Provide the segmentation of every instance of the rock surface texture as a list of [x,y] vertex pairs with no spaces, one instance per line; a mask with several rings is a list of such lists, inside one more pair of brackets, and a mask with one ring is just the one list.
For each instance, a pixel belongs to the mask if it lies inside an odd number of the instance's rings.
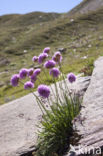
[[103,6],[103,0],[83,0],[80,4],[71,10],[68,14],[69,15],[75,15],[76,13],[79,14],[85,14],[90,12],[95,11],[99,9]]
[[[103,147],[103,57],[100,57],[95,63],[94,65],[95,67],[92,75],[90,84],[84,96],[83,101],[83,106],[80,113],[80,119],[76,121],[76,127],[78,135],[81,136],[79,142],[78,141],[78,146],[74,146],[75,150],[74,150],[72,146],[71,152],[73,150],[72,154],[69,153],[67,156],[75,155],[77,156],[82,154],[84,155],[85,154],[85,150],[91,151],[91,154],[92,156],[94,151],[94,155],[98,156],[97,155],[100,154],[100,149],[98,149]],[[95,151],[96,152],[99,153],[96,155]],[[84,150],[84,154],[83,153]],[[99,151],[96,151],[97,150]]]
[[[1,106],[0,109],[0,156],[20,156],[33,151],[34,149],[35,151],[35,146],[37,139],[37,125],[39,121],[41,118],[41,113],[37,104],[36,101],[35,97],[31,94],[28,94],[28,95],[14,101],[13,101]],[[89,84],[90,77],[78,77],[76,82],[72,85],[71,86],[68,82],[70,88],[74,89],[78,92],[81,92],[82,94],[83,95]]]

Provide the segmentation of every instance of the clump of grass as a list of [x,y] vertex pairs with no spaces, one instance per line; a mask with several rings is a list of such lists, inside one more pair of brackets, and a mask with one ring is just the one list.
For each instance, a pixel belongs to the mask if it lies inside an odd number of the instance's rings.
[[91,58],[87,60],[86,63],[85,67],[80,71],[83,72],[85,76],[87,75],[91,75],[94,67],[93,62],[94,64],[94,58]]
[[[61,156],[68,150],[70,142],[70,139],[73,134],[73,126],[72,122],[73,120],[78,114],[80,110],[80,101],[78,97],[76,96],[75,95],[72,99],[66,95],[65,96],[65,101],[61,104],[58,103],[58,104],[53,103],[52,110],[53,111],[48,111],[48,115],[47,113],[43,118],[43,121],[41,122],[42,128],[42,132],[39,133],[38,143],[37,147],[37,151],[35,154],[38,156],[53,156],[57,155]],[[56,107],[57,106],[59,107]]]

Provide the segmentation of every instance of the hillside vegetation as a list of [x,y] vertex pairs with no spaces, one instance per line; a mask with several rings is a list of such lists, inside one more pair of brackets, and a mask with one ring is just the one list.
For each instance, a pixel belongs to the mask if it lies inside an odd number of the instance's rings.
[[88,75],[92,73],[91,72],[93,67],[93,61],[99,56],[103,54],[103,7],[95,12],[90,13],[85,15],[79,15],[74,18],[70,18],[65,14],[47,13],[43,13],[37,12],[24,15],[6,15],[0,17],[0,104],[5,103],[11,100],[13,100],[28,93],[28,92],[23,90],[23,86],[15,88],[11,87],[10,83],[10,79],[11,75],[18,72],[20,68],[25,67],[30,68],[32,63],[31,59],[33,55],[37,55],[42,51],[44,47],[49,46],[54,53],[59,48],[64,48],[67,50],[63,54],[64,59],[63,66],[64,73],[73,71],[77,73],[83,72]]

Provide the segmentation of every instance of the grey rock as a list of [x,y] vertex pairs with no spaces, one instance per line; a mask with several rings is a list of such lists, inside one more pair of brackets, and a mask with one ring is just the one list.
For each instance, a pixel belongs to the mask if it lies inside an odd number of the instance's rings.
[[66,48],[58,48],[58,52],[59,51],[62,53],[66,52]]
[[81,3],[80,4],[80,5],[76,7],[69,12],[68,13],[69,16],[73,15],[72,16],[76,14],[76,13],[81,14],[87,14],[87,13],[95,11],[99,9],[103,6],[103,0],[85,0]]
[[[37,141],[37,134],[38,130],[37,125],[38,124],[42,117],[41,111],[40,111],[35,98],[32,94],[29,94],[25,96],[16,100],[0,106],[0,156],[18,156],[31,152],[35,150],[35,146]],[[75,90],[83,95],[89,84],[90,77],[82,77],[78,76],[77,79],[77,81],[72,85],[68,83],[71,90]],[[37,94],[37,92],[34,93]]]
[[24,49],[24,53],[27,53],[29,51],[25,50]]
[[[91,156],[93,152],[92,148],[94,148],[96,150],[98,148],[102,148],[103,146],[103,67],[103,57],[101,57],[95,61],[94,65],[95,67],[92,75],[90,84],[84,96],[83,101],[83,106],[80,112],[80,120],[77,120],[75,124],[76,126],[78,136],[82,136],[81,137],[78,143],[78,146],[75,146],[76,151],[75,151],[77,155],[81,155],[79,153],[79,147],[82,147],[84,150],[84,147],[88,147],[87,149],[89,153],[89,149],[91,152]],[[70,154],[66,155],[69,156],[69,155]]]
[[0,87],[3,87],[4,85],[4,83],[2,82],[0,82]]
[[72,50],[75,52],[78,50],[74,49]]
[[89,43],[88,48],[91,48],[93,46],[90,44]]
[[10,61],[8,59],[4,58],[0,58],[0,66],[6,65],[10,63]]
[[74,19],[70,19],[70,22],[74,22]]
[[103,37],[101,36],[98,37],[99,40],[103,40]]
[[80,58],[82,59],[87,59],[88,56],[84,56],[82,57]]

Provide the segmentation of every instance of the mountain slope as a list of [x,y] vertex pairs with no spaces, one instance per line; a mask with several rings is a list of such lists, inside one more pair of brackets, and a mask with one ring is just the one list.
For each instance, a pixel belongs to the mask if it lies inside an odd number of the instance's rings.
[[[28,93],[28,92],[24,90],[22,85],[16,88],[11,87],[10,83],[10,79],[11,75],[17,73],[23,67],[28,68],[33,67],[31,60],[32,56],[37,55],[42,52],[43,48],[47,46],[50,46],[53,52],[60,48],[66,48],[66,51],[63,55],[63,67],[64,73],[73,72],[73,71],[77,72],[83,72],[86,74],[90,74],[93,67],[92,63],[93,63],[94,59],[98,57],[99,55],[103,55],[102,53],[103,49],[103,8],[96,11],[85,15],[81,15],[76,17],[71,20],[68,16],[64,14],[60,15],[56,15],[59,16],[55,19],[43,21],[39,19],[37,23],[32,23],[35,21],[30,20],[30,25],[29,22],[30,17],[25,19],[20,15],[16,15],[4,16],[0,25],[0,88],[0,104],[7,102]],[[18,17],[22,18],[22,22],[25,21],[24,25],[16,21],[20,21]],[[49,84],[52,81],[45,79],[42,74],[42,78],[44,78],[45,82]],[[13,24],[17,22],[19,24]],[[15,21],[13,22],[10,21]]]
[[54,13],[49,13],[37,12],[34,12],[26,14],[23,15],[19,14],[15,14],[0,16],[0,27],[7,27],[5,26],[12,27],[17,27],[26,26],[30,25],[29,26],[33,24],[36,24],[42,22],[46,22],[54,20],[60,16],[62,14]]
[[82,14],[89,13],[91,11],[95,11],[99,9],[103,6],[103,0],[83,0],[83,2],[82,2],[77,6],[71,10],[68,14],[70,16],[72,16],[78,14]]
[[[62,15],[61,14],[55,13],[46,13],[39,12],[35,12],[31,13],[23,15],[16,14],[12,15],[8,15],[0,16],[0,54],[3,53],[3,56],[5,52],[15,54],[18,50],[19,45],[21,47],[22,42],[25,42],[25,40],[30,40],[28,39],[33,37],[28,37],[28,33],[29,35],[32,31],[34,34],[38,32],[35,32],[42,28],[43,25],[45,25],[45,23],[56,20],[58,18]],[[19,50],[21,50],[20,47]]]

